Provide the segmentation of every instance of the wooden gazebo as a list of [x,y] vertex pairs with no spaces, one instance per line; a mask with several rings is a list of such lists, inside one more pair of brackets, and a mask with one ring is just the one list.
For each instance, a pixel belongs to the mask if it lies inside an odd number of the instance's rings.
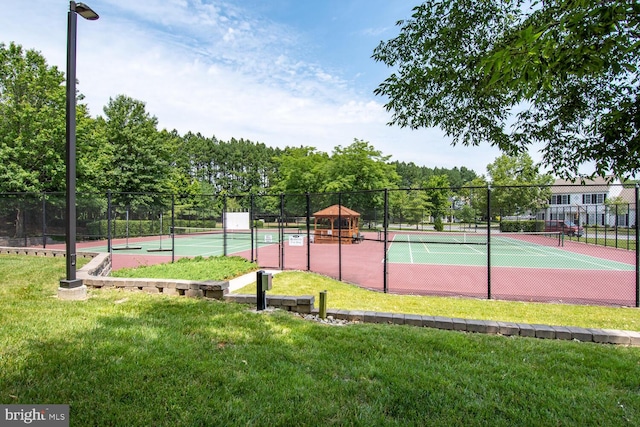
[[313,243],[337,243],[341,240],[343,244],[359,243],[362,239],[359,230],[359,222],[360,214],[348,208],[336,204],[314,213],[314,224]]

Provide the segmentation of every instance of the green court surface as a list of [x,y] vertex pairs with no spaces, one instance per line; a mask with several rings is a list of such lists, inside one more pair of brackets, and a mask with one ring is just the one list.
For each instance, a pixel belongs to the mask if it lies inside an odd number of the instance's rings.
[[[129,239],[128,243],[122,239],[114,240],[113,247],[113,252],[118,254],[159,255],[170,255],[172,251],[172,245],[175,245],[175,256],[216,256],[224,254],[224,239],[222,233],[214,234],[198,234],[181,236],[173,238],[168,235]],[[226,240],[227,254],[231,254],[251,250],[251,233],[230,233]],[[261,247],[272,244],[277,244],[279,234],[277,230],[261,232],[254,236],[254,245]],[[82,245],[82,250],[101,252],[108,252],[107,243],[102,241],[100,245],[90,246]]]
[[[511,267],[526,268],[631,271],[635,269],[634,265],[570,251],[565,249],[563,240],[558,235],[534,236],[498,236],[491,238],[491,265],[497,267]],[[392,263],[472,266],[487,266],[487,251],[486,236],[470,235],[444,236],[440,238],[436,235],[420,235],[400,234],[393,237],[388,250],[388,261]]]
[[[568,250],[560,235],[498,234],[491,239],[491,266],[498,267],[624,271],[633,271],[636,267],[631,263],[626,263]],[[391,237],[387,253],[388,262],[402,264],[420,264],[462,266],[487,266],[487,252],[486,235],[473,233],[463,234],[454,233],[440,234],[433,233],[417,234],[394,233]],[[113,242],[113,253],[150,256],[159,255],[171,255],[173,243],[175,247],[175,256],[216,256],[225,254],[223,233],[199,234],[177,236],[173,239],[168,235],[130,239],[128,244],[123,238]],[[251,233],[228,233],[226,241],[227,255],[251,250],[252,244]],[[278,243],[280,234],[278,230],[261,230],[253,235],[253,245],[260,248]],[[82,245],[82,250],[101,252],[107,252],[107,242],[102,242],[98,245]],[[589,246],[595,256],[602,247]]]

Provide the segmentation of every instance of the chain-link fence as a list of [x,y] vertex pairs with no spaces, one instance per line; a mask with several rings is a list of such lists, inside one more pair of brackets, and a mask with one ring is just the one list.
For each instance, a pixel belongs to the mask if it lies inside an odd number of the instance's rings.
[[[119,193],[77,195],[77,241],[85,245],[107,241],[106,250],[119,253],[140,250],[139,255],[152,256],[154,252],[171,252],[173,260],[176,256],[215,255],[239,255],[265,268],[310,271],[383,292],[425,295],[450,295],[511,300],[639,306],[640,296],[637,202],[638,186],[567,185],[544,187],[527,186],[402,189],[340,193],[260,195],[183,195]],[[51,193],[42,194],[0,193],[0,246],[48,246],[65,243],[65,194]]]

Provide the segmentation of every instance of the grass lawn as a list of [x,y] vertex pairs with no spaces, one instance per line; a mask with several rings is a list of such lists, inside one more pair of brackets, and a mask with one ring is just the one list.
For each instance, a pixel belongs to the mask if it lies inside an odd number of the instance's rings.
[[405,326],[359,324],[337,327],[308,322],[282,311],[257,313],[249,307],[231,303],[110,290],[89,291],[91,299],[81,302],[60,301],[55,297],[59,278],[64,275],[64,259],[1,255],[0,260],[0,404],[70,403],[72,425],[128,426],[261,425],[451,425],[534,426],[547,425],[640,425],[640,349],[587,343],[470,334]]
[[[555,304],[531,303],[461,298],[433,297],[388,294],[367,290],[312,273],[300,272],[283,272],[274,276],[273,289],[268,293],[279,295],[315,295],[318,302],[319,291],[327,290],[328,307],[336,309],[373,311],[504,321],[520,323],[559,325],[609,329],[616,329],[640,331],[640,309],[632,308]],[[220,257],[204,258],[200,257],[193,259],[182,259],[173,264],[165,264],[118,270],[113,275],[126,277],[176,278],[194,280],[223,280],[257,269],[256,265],[251,263],[240,257]],[[235,293],[255,294],[255,284],[250,284]]]
[[[327,307],[338,309],[376,311],[502,321],[521,323],[573,326],[592,328],[616,329],[640,331],[640,309],[634,308],[517,302],[493,300],[449,297],[436,297],[386,294],[361,288],[312,273],[300,272],[284,272],[275,275],[273,279],[273,289],[268,293],[280,295],[314,295],[318,303],[320,291],[327,290]],[[251,284],[235,292],[255,294],[255,285]]]
[[257,265],[248,261],[244,258],[237,256],[222,256],[206,257],[199,256],[192,258],[181,258],[173,263],[169,263],[150,265],[145,265],[137,267],[120,269],[112,272],[110,276],[117,277],[139,278],[180,279],[199,281],[216,280],[225,280],[243,275],[244,274],[258,269]]

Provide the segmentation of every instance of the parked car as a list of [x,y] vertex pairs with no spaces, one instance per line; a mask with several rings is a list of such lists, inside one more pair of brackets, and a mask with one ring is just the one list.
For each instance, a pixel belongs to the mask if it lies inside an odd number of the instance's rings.
[[562,220],[545,220],[545,232],[563,232],[563,234],[571,236],[576,236],[581,237],[584,233],[583,227],[579,226],[574,223],[570,221]]

